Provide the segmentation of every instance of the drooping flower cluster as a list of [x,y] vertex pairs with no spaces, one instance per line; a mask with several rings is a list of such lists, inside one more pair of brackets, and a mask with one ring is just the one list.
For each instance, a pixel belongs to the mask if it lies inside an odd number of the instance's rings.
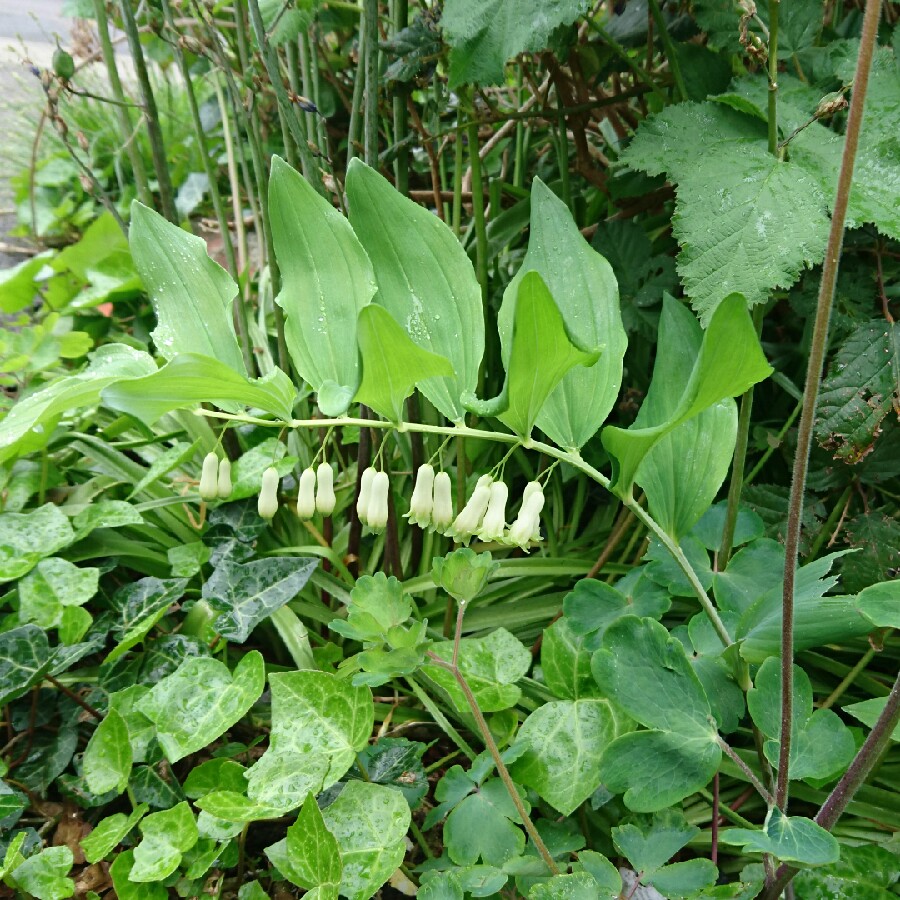
[[297,516],[302,519],[309,519],[317,512],[327,516],[332,514],[336,505],[336,499],[334,491],[334,477],[332,468],[327,462],[321,462],[315,470],[311,467],[304,469],[300,476],[297,503]]
[[409,521],[423,528],[432,527],[439,531],[446,529],[453,521],[452,498],[452,487],[449,475],[445,471],[435,473],[433,467],[427,463],[419,467],[407,517]]
[[202,500],[225,499],[232,493],[231,464],[226,457],[220,461],[215,452],[210,452],[204,459],[201,471],[201,476],[198,491]]
[[382,531],[387,525],[389,510],[389,482],[387,473],[377,470],[373,467],[368,467],[363,473],[360,480],[360,491],[357,503],[357,513],[361,522],[375,532]]

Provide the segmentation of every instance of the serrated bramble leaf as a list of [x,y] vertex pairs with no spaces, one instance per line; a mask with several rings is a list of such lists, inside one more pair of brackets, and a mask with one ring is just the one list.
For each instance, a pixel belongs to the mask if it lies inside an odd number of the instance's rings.
[[673,233],[681,246],[677,267],[686,292],[704,324],[726,296],[739,291],[751,307],[765,301],[774,287],[787,288],[797,279],[803,269],[822,262],[829,226],[824,199],[817,181],[798,165],[776,159],[759,143],[724,148],[721,154],[705,155],[679,179]]
[[156,725],[158,739],[169,761],[174,762],[207,746],[243,717],[262,693],[265,677],[263,658],[258,651],[251,651],[242,658],[232,673],[223,662],[210,658],[186,659],[176,671],[159,682],[136,706]]
[[839,347],[822,383],[818,405],[815,432],[820,444],[848,463],[857,463],[870,451],[883,421],[897,403],[900,392],[900,327],[881,318],[860,325]]

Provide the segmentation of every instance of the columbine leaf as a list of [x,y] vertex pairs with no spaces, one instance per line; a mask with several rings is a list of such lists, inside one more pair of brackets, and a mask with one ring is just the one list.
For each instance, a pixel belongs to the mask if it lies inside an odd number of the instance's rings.
[[265,678],[263,658],[257,651],[250,651],[238,664],[232,674],[224,663],[212,658],[195,658],[186,660],[174,672],[155,685],[137,705],[138,710],[156,724],[158,740],[170,762],[174,762],[207,746],[243,717],[262,693]]
[[169,361],[179,353],[198,354],[216,359],[237,373],[247,374],[232,321],[231,305],[238,292],[238,287],[229,274],[208,256],[206,241],[185,231],[137,201],[132,204],[129,242],[134,262],[152,302],[158,323],[152,335],[160,355]]
[[[360,383],[359,361],[356,345],[358,311],[369,304],[377,289],[371,263],[347,219],[317,192],[306,180],[276,155],[273,159],[269,187],[269,201],[274,247],[282,279],[282,288],[275,300],[285,313],[285,337],[292,360],[299,375],[319,393],[318,404],[325,416],[344,414]],[[322,388],[329,382],[339,389],[330,395],[344,397],[346,401],[330,405]]]
[[411,817],[408,804],[400,792],[392,788],[361,782],[351,782],[345,786],[336,800],[324,810],[322,815],[325,828],[336,838],[340,851],[342,870],[340,893],[351,900],[367,900],[393,873],[403,860],[406,851],[405,836],[410,824]]
[[267,848],[265,852],[281,873],[294,884],[308,890],[318,889],[317,900],[337,900],[338,891],[342,878],[342,865],[340,851],[337,839],[327,828],[314,796],[310,794],[306,799],[295,823],[287,829],[286,838]]
[[740,395],[751,386],[767,377],[772,371],[763,354],[743,297],[733,293],[718,305],[703,336],[699,353],[673,412],[660,422],[650,413],[640,417],[629,430],[609,426],[602,431],[602,441],[614,462],[614,484],[616,491],[622,495],[630,494],[635,476],[641,463],[653,447],[667,434],[683,423],[724,399]]
[[355,687],[348,681],[324,672],[307,670],[272,674],[269,679],[272,693],[272,728],[268,750],[248,772],[249,796],[257,802],[289,809],[300,805],[310,791],[317,793],[340,779],[353,763],[357,752],[368,743],[374,720],[374,708],[371,692],[367,687]]
[[106,716],[94,731],[85,750],[83,759],[84,777],[90,790],[99,795],[114,790],[118,795],[127,787],[132,765],[132,749],[126,724],[123,718],[114,710],[110,709]]
[[[792,779],[825,779],[845,769],[852,759],[856,748],[852,735],[834,711],[827,709],[813,710],[813,695],[810,681],[803,669],[795,665],[793,669],[794,694],[791,748],[789,774]],[[754,685],[747,695],[748,709],[756,725],[769,739],[765,745],[765,755],[776,767],[779,756],[781,727],[780,715],[781,679],[780,661],[772,656],[762,664],[754,680]]]
[[404,417],[403,403],[417,385],[434,378],[453,376],[453,369],[449,360],[445,357],[421,348],[393,318],[390,312],[381,306],[370,305],[359,312],[358,340],[363,362],[363,375],[355,400],[369,406],[381,415],[394,422],[401,422]]
[[821,865],[838,862],[840,854],[839,845],[835,837],[811,820],[800,817],[786,817],[778,808],[774,808],[767,818],[764,829],[760,831],[745,829],[727,829],[720,833],[720,840],[724,843],[741,846],[745,852],[768,853],[785,862],[794,862],[806,865]]
[[[459,666],[483,712],[494,712],[509,708],[517,703],[522,693],[515,683],[525,675],[531,664],[531,655],[523,644],[504,628],[498,628],[483,638],[464,638],[460,641],[459,654]],[[435,665],[427,665],[425,670],[430,678],[436,682],[448,693],[459,710],[468,712],[468,704],[452,673]],[[449,662],[452,657],[453,642],[442,642],[432,645],[432,652]]]
[[303,557],[277,557],[240,563],[226,559],[221,561],[203,587],[202,595],[218,614],[211,626],[225,638],[241,643],[247,640],[254,628],[274,612],[296,596],[307,582],[318,564],[318,559]]
[[558,26],[571,24],[579,15],[588,11],[589,3],[585,0],[483,0],[447,0],[441,22],[445,38],[451,48],[450,63],[450,88],[455,88],[463,84],[495,84],[503,82],[505,61],[523,52],[537,52],[545,49],[551,34]]
[[513,339],[515,313],[520,284],[529,271],[535,271],[541,276],[561,314],[567,329],[589,347],[603,347],[599,359],[591,366],[575,366],[568,371],[546,400],[536,419],[536,425],[560,446],[578,448],[589,440],[606,419],[618,395],[622,378],[622,360],[628,342],[622,324],[616,280],[609,263],[583,239],[568,207],[537,177],[532,188],[529,246],[521,267],[506,289],[498,316],[498,324],[504,361],[508,360]]
[[404,328],[411,340],[420,347],[450,360],[452,373],[443,377],[431,377],[419,386],[423,394],[451,421],[462,421],[466,412],[458,400],[463,392],[475,390],[484,347],[484,325],[481,292],[470,261],[458,239],[445,224],[428,210],[406,198],[376,172],[355,157],[347,173],[346,188],[350,206],[350,221],[372,264],[378,286],[378,300]]
[[577,365],[592,366],[600,356],[600,350],[590,350],[577,346],[568,330],[558,307],[538,272],[530,271],[518,282],[513,325],[505,357],[506,377],[501,394],[492,400],[479,401],[471,394],[463,394],[463,402],[467,407],[480,415],[496,416],[522,438],[527,440],[547,399],[567,373]]
[[604,782],[610,790],[625,793],[624,801],[632,810],[649,812],[672,805],[707,784],[718,768],[721,752],[709,702],[697,677],[687,659],[682,645],[655,620],[626,617],[607,628],[602,648],[595,653],[592,665],[595,678],[606,696],[613,697],[626,713],[650,730],[631,733],[618,738],[607,747],[600,766]]
[[530,714],[518,731],[516,742],[523,752],[512,765],[511,772],[516,780],[533,789],[552,806],[564,815],[569,815],[597,789],[601,782],[600,763],[603,751],[616,735],[615,721],[607,700],[584,699],[573,701],[548,702]]
[[132,415],[148,424],[152,424],[164,414],[175,409],[192,407],[204,401],[229,408],[235,403],[256,407],[286,420],[291,418],[296,390],[288,377],[277,367],[263,378],[251,379],[214,358],[186,351],[175,356],[157,372],[143,377],[115,383],[103,389],[102,398],[104,404]]
[[666,809],[654,814],[652,819],[641,817],[636,824],[625,824],[613,828],[611,833],[615,846],[628,860],[634,869],[649,878],[680,850],[700,833],[700,829],[687,823],[683,813],[673,809]]
[[671,598],[666,590],[658,585],[648,577],[644,569],[634,571],[613,586],[589,577],[576,583],[574,590],[565,596],[563,606],[566,620],[575,633],[592,637],[591,650],[597,649],[607,628],[617,620],[627,615],[659,619],[671,607]]
[[360,576],[350,594],[350,601],[346,620],[337,619],[328,625],[330,629],[358,642],[374,642],[387,640],[388,632],[406,622],[412,614],[413,604],[409,595],[404,592],[402,583],[396,578],[378,572],[375,576]]

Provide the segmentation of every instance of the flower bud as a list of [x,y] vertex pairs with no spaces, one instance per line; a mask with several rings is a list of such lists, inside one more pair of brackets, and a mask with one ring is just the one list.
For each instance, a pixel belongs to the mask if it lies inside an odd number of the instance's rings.
[[502,482],[493,482],[490,487],[489,503],[480,528],[477,535],[480,540],[489,542],[503,540],[506,528],[505,515],[505,510],[508,497],[508,487]]
[[406,515],[410,522],[426,528],[431,523],[434,504],[434,493],[435,475],[433,467],[429,464],[424,464],[418,468],[415,486],[410,502],[410,509]]
[[317,486],[315,501],[315,507],[318,512],[329,517],[334,511],[336,504],[336,499],[333,486],[334,480],[333,470],[328,463],[322,462],[316,470]]
[[368,507],[368,526],[374,531],[380,531],[387,525],[389,505],[388,501],[389,489],[389,481],[387,472],[376,472],[371,484],[371,494]]
[[219,463],[218,467],[217,490],[217,497],[223,499],[229,497],[233,488],[231,476],[231,463],[229,459],[223,458]]
[[258,513],[262,518],[271,519],[277,511],[278,507],[278,502],[277,493],[280,481],[280,477],[275,467],[270,466],[263,472],[261,484],[261,488],[258,500]]
[[376,469],[371,466],[364,470],[360,479],[360,490],[356,507],[359,520],[364,524],[368,524],[369,507],[371,494],[371,486],[374,478],[377,473]]
[[435,529],[442,531],[450,526],[453,520],[452,489],[450,476],[445,472],[439,472],[434,476],[433,495],[433,507],[431,515],[431,524]]
[[488,506],[491,492],[490,484],[492,479],[486,475],[480,478],[472,495],[468,502],[455,519],[448,533],[456,540],[468,540],[479,528]]
[[543,508],[545,499],[542,490],[532,490],[523,502],[515,523],[511,526],[507,538],[510,543],[515,544],[525,549],[530,542],[540,540],[540,513]]
[[300,519],[308,519],[312,517],[316,510],[316,500],[315,496],[316,486],[316,472],[311,468],[307,468],[300,474],[297,503],[297,514]]
[[218,489],[217,482],[219,461],[215,453],[211,452],[204,459],[202,466],[201,475],[199,486],[199,494],[202,500],[209,500],[216,499],[218,495]]

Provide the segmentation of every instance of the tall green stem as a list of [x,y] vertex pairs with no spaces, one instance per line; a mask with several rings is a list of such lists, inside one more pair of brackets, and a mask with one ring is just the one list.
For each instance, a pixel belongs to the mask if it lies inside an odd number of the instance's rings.
[[364,0],[364,40],[365,90],[364,99],[365,103],[364,126],[364,160],[369,166],[378,167],[378,132],[379,128],[378,105],[378,0]]
[[768,149],[771,154],[778,155],[777,97],[778,89],[778,43],[780,0],[769,0],[768,8],[769,12],[768,71],[768,106],[767,113],[768,135]]
[[360,142],[361,127],[362,121],[361,110],[363,102],[363,94],[365,83],[365,13],[360,15],[358,60],[352,95],[347,144],[347,166],[356,154]]
[[470,108],[471,119],[466,128],[468,143],[470,165],[472,170],[472,198],[475,234],[476,234],[476,273],[482,292],[483,303],[487,306],[488,278],[488,246],[486,230],[484,203],[484,191],[481,161],[479,150],[479,130],[473,104]]
[[168,167],[168,161],[154,93],[151,85],[138,30],[130,0],[120,0],[123,23],[143,103],[155,174],[156,174],[162,214],[172,222],[177,222],[177,213],[174,202],[174,194]]
[[813,435],[813,425],[828,337],[830,318],[834,297],[853,173],[858,148],[870,71],[876,42],[881,0],[867,0],[843,153],[822,274],[810,349],[802,409],[799,421],[797,446],[793,469],[785,547],[781,660],[782,669],[781,738],[776,789],[776,804],[785,811],[788,792],[792,723],[793,717],[792,671],[794,648],[794,595],[805,487]]
[[[409,186],[409,147],[404,139],[408,129],[406,100],[407,96],[407,88],[401,83],[396,81],[392,100],[393,112],[394,143],[398,145],[396,157],[394,163],[396,189],[406,196]],[[395,34],[406,28],[408,23],[408,0],[393,0],[393,28]]]
[[134,128],[127,100],[121,82],[115,57],[115,52],[110,36],[106,11],[105,0],[93,0],[94,12],[105,66],[113,98],[117,101],[114,108],[118,123],[123,147],[131,166],[139,199],[146,205],[152,206],[153,200],[148,184],[145,166],[135,139]]

